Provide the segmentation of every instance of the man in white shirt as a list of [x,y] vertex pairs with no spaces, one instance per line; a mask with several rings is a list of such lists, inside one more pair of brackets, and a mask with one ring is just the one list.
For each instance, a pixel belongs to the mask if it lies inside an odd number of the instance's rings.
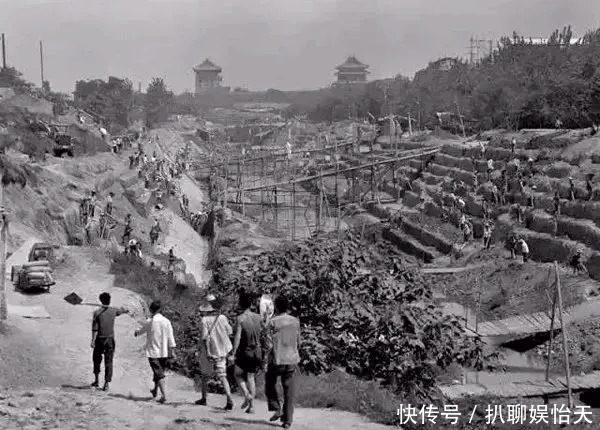
[[519,242],[520,243],[523,260],[523,261],[525,264],[528,260],[530,252],[528,245],[522,237]]
[[153,374],[154,388],[150,391],[155,399],[159,388],[161,393],[160,403],[166,403],[165,385],[164,380],[165,376],[164,372],[169,358],[173,358],[173,350],[176,346],[171,322],[160,313],[161,303],[158,299],[150,304],[149,309],[152,315],[143,326],[134,333],[136,337],[146,332],[146,352]]

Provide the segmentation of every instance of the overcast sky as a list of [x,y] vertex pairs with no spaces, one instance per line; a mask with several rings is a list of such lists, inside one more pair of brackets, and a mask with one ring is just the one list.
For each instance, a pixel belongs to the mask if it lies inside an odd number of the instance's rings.
[[251,89],[306,89],[328,86],[334,78],[334,68],[351,53],[370,66],[372,79],[393,76],[399,73],[411,76],[431,60],[444,56],[467,56],[470,35],[485,39],[496,39],[515,30],[526,36],[546,37],[556,28],[571,24],[576,35],[600,26],[600,0],[250,0],[0,0],[0,30],[6,34],[8,64],[20,69],[28,79],[39,85],[39,40],[44,40],[45,76],[54,90],[71,92],[77,79],[105,78],[109,75],[129,78],[145,88],[152,76],[162,76],[173,91],[193,90],[193,67],[207,57],[223,68],[224,85],[245,87]]

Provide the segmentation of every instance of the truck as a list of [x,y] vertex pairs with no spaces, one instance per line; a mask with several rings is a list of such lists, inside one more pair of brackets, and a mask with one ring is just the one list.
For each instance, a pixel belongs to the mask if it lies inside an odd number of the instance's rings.
[[50,287],[56,283],[52,276],[54,260],[54,256],[53,249],[56,247],[46,243],[35,243],[28,254],[28,262],[18,266],[12,266],[11,275],[11,279],[17,289],[22,291],[41,290],[50,291]]
[[72,158],[74,154],[74,150],[76,139],[68,133],[68,125],[60,124],[50,124],[50,130],[49,137],[54,141],[53,154],[57,157],[61,157],[65,154]]

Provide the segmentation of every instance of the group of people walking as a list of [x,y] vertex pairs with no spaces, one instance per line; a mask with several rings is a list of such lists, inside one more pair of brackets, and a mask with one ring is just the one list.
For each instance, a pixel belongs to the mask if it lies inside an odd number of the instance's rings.
[[[225,394],[224,410],[231,411],[234,405],[227,369],[233,365],[235,378],[244,400],[240,407],[248,414],[255,413],[256,374],[263,371],[265,375],[265,392],[268,402],[268,411],[274,412],[269,421],[282,423],[283,428],[290,428],[293,420],[294,400],[297,366],[299,362],[300,328],[299,320],[288,313],[289,303],[285,295],[278,295],[273,302],[274,306],[261,315],[252,310],[253,304],[252,296],[240,290],[238,303],[240,312],[233,328],[226,316],[222,313],[223,301],[211,294],[207,295],[200,307],[201,340],[198,346],[197,354],[201,384],[201,397],[194,404],[204,407],[208,402],[208,381],[215,376],[219,381]],[[150,318],[134,333],[135,337],[146,334],[145,351],[153,377],[152,397],[164,404],[167,400],[167,393],[165,381],[165,371],[174,355],[176,344],[173,328],[169,320],[161,314],[161,301],[154,301],[149,306]],[[93,313],[92,328],[93,369],[94,377],[92,387],[100,387],[99,377],[103,358],[105,367],[103,391],[107,391],[112,380],[115,348],[115,337],[114,324],[116,317],[130,312],[126,309],[110,307],[111,295],[105,292],[99,295],[101,307]],[[283,400],[279,398],[277,387],[278,379],[282,382]]]

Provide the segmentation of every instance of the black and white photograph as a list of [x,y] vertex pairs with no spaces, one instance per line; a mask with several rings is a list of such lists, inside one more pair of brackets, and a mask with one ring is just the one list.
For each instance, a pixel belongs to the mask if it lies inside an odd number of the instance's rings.
[[304,430],[539,430],[600,428],[600,0],[529,0],[0,0],[0,274],[0,406],[0,430],[266,430],[277,428]]

